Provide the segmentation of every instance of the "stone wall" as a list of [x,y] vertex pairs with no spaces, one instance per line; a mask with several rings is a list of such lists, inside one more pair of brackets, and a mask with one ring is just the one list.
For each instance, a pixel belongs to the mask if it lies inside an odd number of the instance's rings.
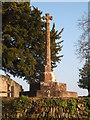
[[14,99],[3,99],[2,102],[3,103],[2,114],[3,119],[1,120],[7,120],[5,119],[12,120],[12,119],[19,120],[24,120],[28,119],[29,120],[33,119],[37,120],[38,119],[52,120],[56,119],[67,120],[89,120],[90,116],[90,98],[85,98],[69,99],[53,98],[44,98],[40,99],[34,98],[30,98],[23,96],[20,97],[22,98]]
[[21,85],[20,85],[13,80],[8,77],[1,75],[0,76],[0,97],[19,97],[19,92],[21,92],[23,90]]

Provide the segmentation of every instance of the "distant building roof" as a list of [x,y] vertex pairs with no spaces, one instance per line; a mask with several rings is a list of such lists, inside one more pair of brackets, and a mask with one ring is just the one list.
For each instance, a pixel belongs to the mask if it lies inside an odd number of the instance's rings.
[[[13,81],[20,86],[23,86],[21,85],[12,79],[11,79],[9,75],[4,76],[6,75],[0,75],[0,77],[5,78],[10,80]],[[4,79],[4,80],[5,80],[6,79]]]

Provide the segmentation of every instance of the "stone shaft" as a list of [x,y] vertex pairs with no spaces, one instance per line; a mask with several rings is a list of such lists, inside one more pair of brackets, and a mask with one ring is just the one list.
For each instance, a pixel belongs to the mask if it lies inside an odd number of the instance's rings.
[[45,47],[46,52],[45,65],[45,70],[43,74],[43,80],[47,82],[52,81],[52,77],[51,68],[51,57],[50,44],[50,24],[49,20],[52,20],[52,16],[49,15],[49,13],[47,13],[46,16],[43,16],[43,19],[46,20],[46,49]]
[[[51,68],[51,57],[50,44],[50,24],[49,19],[47,19],[46,28],[46,63],[45,64],[50,66]],[[47,17],[49,17],[48,15]]]
[[43,17],[44,21],[46,18],[46,53],[45,66],[45,72],[51,72],[51,56],[50,43],[50,24],[49,20],[52,20],[52,16],[49,15],[49,13],[47,13],[46,16]]

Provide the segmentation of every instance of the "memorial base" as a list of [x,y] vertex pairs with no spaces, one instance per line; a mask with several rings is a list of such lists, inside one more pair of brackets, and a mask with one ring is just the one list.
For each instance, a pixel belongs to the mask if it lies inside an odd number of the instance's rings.
[[57,82],[49,81],[51,82],[43,82],[35,83],[31,84],[30,89],[30,91],[23,92],[20,94],[27,95],[30,97],[36,97],[40,98],[45,97],[61,97],[65,98],[63,97],[68,98],[77,98],[78,97],[77,92],[72,92],[66,91],[66,84]]

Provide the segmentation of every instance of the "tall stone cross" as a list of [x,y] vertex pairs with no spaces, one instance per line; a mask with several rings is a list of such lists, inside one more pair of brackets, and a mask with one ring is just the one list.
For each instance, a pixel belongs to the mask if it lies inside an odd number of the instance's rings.
[[45,82],[52,80],[51,69],[51,56],[50,43],[50,24],[49,20],[52,20],[52,16],[49,15],[49,13],[47,13],[46,16],[43,16],[43,20],[46,20],[46,53],[45,66],[45,71],[44,75],[45,73],[44,77],[44,81],[47,81]]

